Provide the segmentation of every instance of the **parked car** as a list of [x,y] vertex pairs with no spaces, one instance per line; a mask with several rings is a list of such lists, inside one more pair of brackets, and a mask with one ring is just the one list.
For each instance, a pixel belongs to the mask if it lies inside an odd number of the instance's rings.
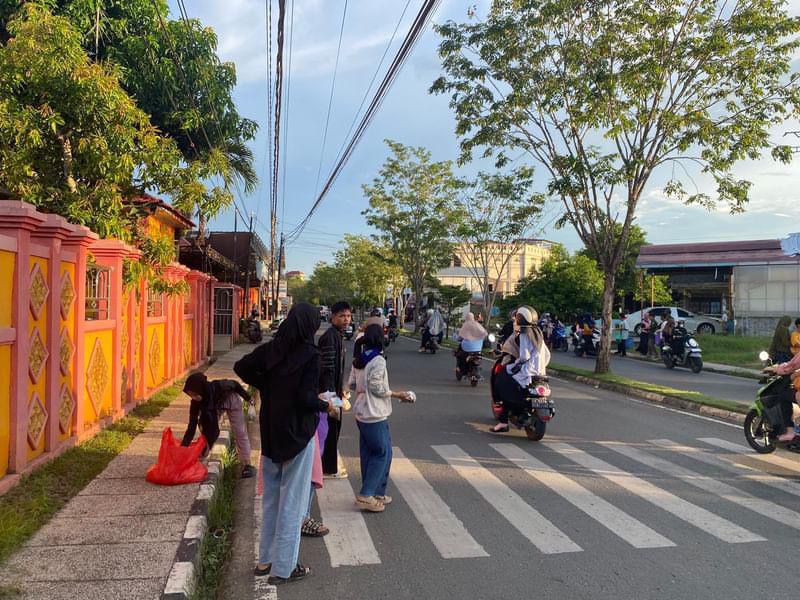
[[650,311],[651,317],[657,316],[660,321],[671,315],[676,322],[683,321],[687,330],[692,333],[705,334],[713,334],[718,331],[722,331],[723,327],[722,321],[713,317],[695,314],[682,308],[674,307],[658,307],[646,308],[640,311],[636,311],[630,314],[626,320],[627,329],[638,336],[641,331],[641,323],[643,314]]

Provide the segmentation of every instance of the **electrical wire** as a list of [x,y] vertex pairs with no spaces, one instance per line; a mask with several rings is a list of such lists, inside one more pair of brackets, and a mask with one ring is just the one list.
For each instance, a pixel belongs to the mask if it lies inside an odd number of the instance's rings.
[[412,25],[378,89],[353,136],[337,162],[334,166],[323,187],[307,215],[295,229],[287,235],[287,240],[292,240],[298,236],[311,218],[334,183],[349,158],[352,154],[375,115],[387,93],[433,14],[440,0],[425,0]]

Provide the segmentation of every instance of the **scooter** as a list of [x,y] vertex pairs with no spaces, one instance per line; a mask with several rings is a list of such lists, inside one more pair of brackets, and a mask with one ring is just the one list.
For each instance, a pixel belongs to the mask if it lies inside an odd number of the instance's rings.
[[560,350],[568,353],[569,348],[569,344],[566,327],[562,324],[558,324],[553,330],[551,338],[551,348],[554,352]]
[[387,332],[388,338],[390,343],[395,342],[398,336],[398,331],[396,327],[393,327],[389,326]]
[[343,335],[347,341],[352,339],[355,333],[356,329],[355,325],[351,322],[346,327],[343,333]]
[[[468,379],[472,387],[476,387],[479,382],[483,379],[481,371],[481,367],[483,359],[481,352],[469,352],[465,359],[466,369],[463,371],[459,368],[457,360],[456,373],[456,377],[457,381],[461,381],[464,377]],[[454,356],[457,356],[457,350],[453,351]]]
[[430,336],[426,343],[422,347],[425,352],[429,352],[434,355],[439,348],[438,336]]
[[[784,419],[781,400],[785,401],[787,395],[791,395],[793,403],[798,404],[796,399],[789,375],[781,375],[769,374],[760,382],[764,384],[757,392],[755,401],[746,415],[744,423],[744,435],[751,448],[760,454],[773,453],[779,446],[794,453],[800,453],[800,437],[795,437],[791,442],[781,442],[777,439],[778,435],[774,431],[780,430]],[[771,365],[768,353],[762,350],[759,357],[767,366]]]
[[[702,356],[702,351],[698,343],[694,337],[684,329],[678,327],[673,334],[674,339],[672,344],[668,343],[664,343],[661,348],[661,352],[662,360],[667,369],[671,369],[677,366],[690,368],[693,373],[699,373],[702,369],[703,365]],[[680,349],[680,353],[676,353],[673,344]]]
[[260,322],[258,320],[250,318],[245,319],[245,334],[248,340],[253,343],[257,343],[262,341],[262,335]]
[[599,350],[601,333],[599,329],[595,328],[592,330],[591,343],[588,343],[584,337],[581,330],[576,330],[573,334],[574,351],[576,356],[581,357],[585,355],[588,356],[597,356]]
[[[542,439],[546,432],[547,423],[555,416],[555,404],[551,396],[548,376],[537,376],[532,379],[530,386],[526,389],[525,408],[520,412],[509,414],[509,424],[524,430],[528,439],[532,441],[538,441]],[[501,376],[505,368],[502,357],[497,359],[493,366],[490,379],[491,407],[495,419],[499,421],[503,408],[503,403],[497,392],[496,387],[497,378]]]

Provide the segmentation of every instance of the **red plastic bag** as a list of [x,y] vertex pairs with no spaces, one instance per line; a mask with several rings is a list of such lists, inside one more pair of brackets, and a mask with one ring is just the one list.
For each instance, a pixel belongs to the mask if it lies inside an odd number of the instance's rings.
[[187,447],[182,446],[179,441],[174,439],[171,428],[167,427],[163,432],[157,463],[149,467],[146,474],[146,480],[154,484],[167,485],[175,485],[200,482],[204,481],[209,473],[207,467],[200,462],[199,458],[206,445],[205,437],[201,435],[198,440],[194,441]]

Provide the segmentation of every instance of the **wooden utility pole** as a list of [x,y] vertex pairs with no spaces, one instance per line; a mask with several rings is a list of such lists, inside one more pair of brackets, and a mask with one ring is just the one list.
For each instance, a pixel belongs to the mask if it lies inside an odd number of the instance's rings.
[[246,263],[245,292],[244,290],[245,302],[243,312],[243,317],[249,316],[250,300],[250,296],[249,292],[250,288],[250,274],[251,268],[250,268],[252,253],[253,220],[253,214],[251,213],[249,222],[249,226],[248,249]]

